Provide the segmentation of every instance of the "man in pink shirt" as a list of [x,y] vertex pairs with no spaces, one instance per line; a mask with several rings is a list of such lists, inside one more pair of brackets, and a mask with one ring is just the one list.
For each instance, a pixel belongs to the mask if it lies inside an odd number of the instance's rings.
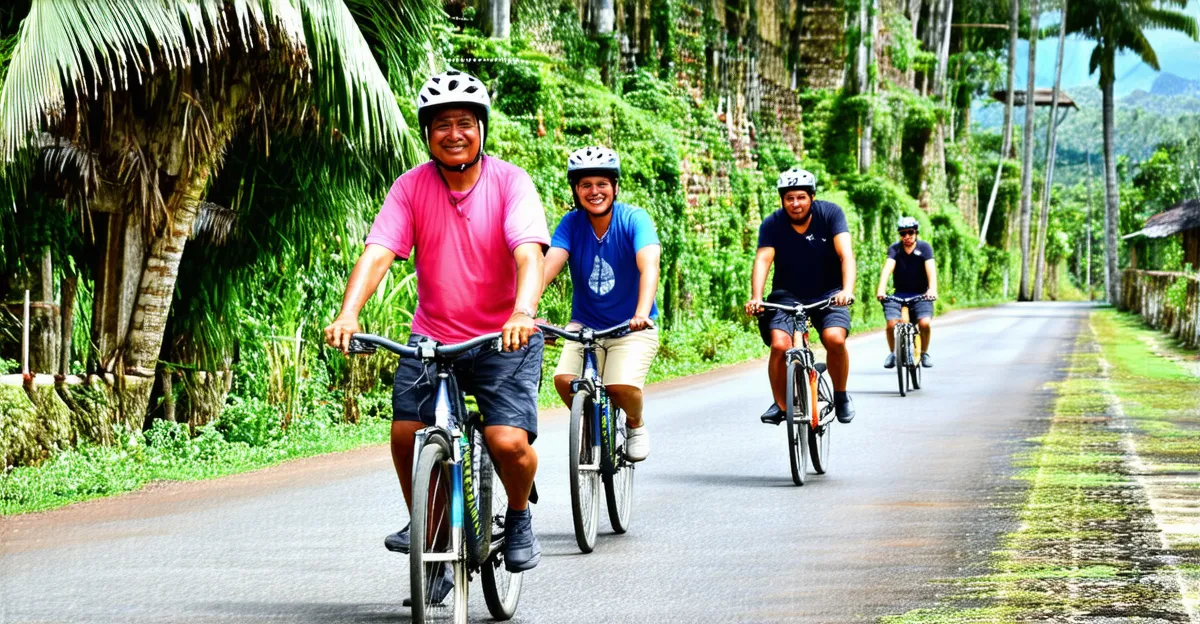
[[[340,315],[325,329],[328,344],[347,350],[350,336],[359,331],[358,314],[396,258],[407,259],[415,251],[418,299],[409,345],[428,337],[442,343],[457,343],[491,332],[502,331],[503,351],[482,348],[455,361],[455,375],[462,390],[475,396],[485,420],[484,434],[489,451],[497,463],[509,499],[505,563],[512,572],[532,569],[540,560],[540,547],[532,531],[528,502],[538,458],[531,445],[537,434],[537,395],[543,352],[542,335],[535,331],[534,318],[542,290],[544,252],[550,241],[544,213],[531,179],[521,168],[483,154],[490,101],[485,86],[470,75],[452,70],[430,78],[418,95],[418,117],[432,160],[403,174],[392,186],[366,240],[365,248],[350,276]],[[419,361],[403,358],[397,368],[393,393],[392,456],[406,502],[411,506],[414,432],[434,423],[434,382],[426,377]],[[385,539],[389,551],[409,552],[409,527]],[[438,603],[454,585],[447,565],[441,582],[431,589]]]

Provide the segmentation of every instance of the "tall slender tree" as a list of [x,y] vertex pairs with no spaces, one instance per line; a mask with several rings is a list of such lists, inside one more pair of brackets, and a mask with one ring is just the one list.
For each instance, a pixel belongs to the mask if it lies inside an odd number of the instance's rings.
[[1024,101],[1025,117],[1023,130],[1021,192],[1020,201],[1020,228],[1021,266],[1018,299],[1026,302],[1031,299],[1029,274],[1032,201],[1032,183],[1034,164],[1033,140],[1036,106],[1036,53],[1039,36],[1038,31],[1039,5],[1038,0],[1032,0],[1030,10],[1030,20],[1028,62],[1028,78]]
[[1007,85],[1002,136],[1002,144],[995,179],[986,209],[983,223],[980,232],[980,247],[985,244],[1002,176],[1004,163],[1012,146],[1013,116],[1015,93],[1015,72],[1017,56],[1017,45],[1019,37],[1019,19],[1020,9],[1019,0],[1011,0],[1010,11]]
[[1041,201],[1041,209],[1038,229],[1034,294],[1034,300],[1041,300],[1043,292],[1043,285],[1046,269],[1044,265],[1046,236],[1049,228],[1049,211],[1056,156],[1056,133],[1058,125],[1057,115],[1059,106],[1066,33],[1066,15],[1069,9],[1069,0],[1063,0],[1059,34],[1054,86],[1053,91],[1047,142],[1047,161]]
[[1161,69],[1157,55],[1145,33],[1149,29],[1163,29],[1177,31],[1196,39],[1198,35],[1197,19],[1184,12],[1189,0],[1092,0],[1077,5],[1067,17],[1067,33],[1079,35],[1096,42],[1088,63],[1091,73],[1099,72],[1099,83],[1102,93],[1102,106],[1105,189],[1105,269],[1107,298],[1113,304],[1120,302],[1119,257],[1119,201],[1113,131],[1115,112],[1114,84],[1116,79],[1115,63],[1118,52],[1127,51],[1134,53],[1145,63],[1156,70]]

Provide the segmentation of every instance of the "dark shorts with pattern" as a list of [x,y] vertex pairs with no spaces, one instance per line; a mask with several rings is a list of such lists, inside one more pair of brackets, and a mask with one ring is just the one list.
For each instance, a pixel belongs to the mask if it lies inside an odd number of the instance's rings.
[[[831,306],[823,309],[813,310],[808,313],[810,325],[818,330],[818,334],[828,327],[837,327],[844,328],[849,336],[851,321],[847,306]],[[778,329],[790,334],[794,331],[793,318],[790,314],[777,310],[767,309],[758,318],[758,325],[762,339],[767,346],[771,345],[771,330]],[[811,304],[828,299],[828,297],[816,299],[800,300],[792,296],[790,292],[782,290],[775,290],[766,298],[767,302],[783,305]]]
[[[499,351],[489,344],[464,353],[453,364],[454,376],[461,392],[475,396],[485,426],[503,425],[519,428],[528,432],[531,444],[536,437],[538,413],[537,400],[542,368],[544,346],[542,334],[535,332],[530,338],[527,346],[511,352]],[[396,371],[393,392],[393,421],[421,421],[428,425],[434,425],[436,374],[433,365],[426,369],[420,360],[402,357]],[[407,342],[410,347],[426,338],[414,333]]]
[[[932,318],[934,313],[934,301],[923,300],[914,302],[909,307],[909,316],[910,320],[918,320],[928,318]],[[891,300],[882,302],[885,319],[889,321],[901,319],[901,305],[897,302]],[[903,299],[918,296],[917,294],[901,294],[899,293],[893,296]]]

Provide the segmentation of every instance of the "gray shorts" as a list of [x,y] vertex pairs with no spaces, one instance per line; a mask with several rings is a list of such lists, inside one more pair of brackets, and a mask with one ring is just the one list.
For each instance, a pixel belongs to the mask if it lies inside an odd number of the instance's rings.
[[[909,318],[914,321],[927,318],[932,318],[934,313],[934,301],[922,300],[911,303],[909,307]],[[901,305],[897,302],[888,300],[882,302],[882,305],[886,321],[901,320]],[[894,296],[901,298],[907,298],[918,295],[904,295],[898,294]]]
[[[530,338],[527,346],[512,352],[497,351],[489,344],[464,353],[453,364],[454,377],[460,391],[475,396],[485,426],[504,425],[527,430],[531,444],[537,435],[537,402],[544,348],[543,335],[535,332]],[[427,371],[420,360],[402,357],[396,371],[393,392],[393,421],[420,421],[431,426],[434,422],[435,396],[437,378],[432,366]],[[413,346],[426,337],[413,334],[406,344]]]
[[[831,306],[826,308],[808,312],[810,325],[817,329],[818,333],[829,327],[840,327],[845,329],[849,336],[851,321],[847,306]],[[778,329],[790,334],[794,331],[792,316],[782,311],[767,309],[758,318],[758,324],[761,338],[767,346],[771,345],[771,330]],[[822,301],[828,298],[813,299],[801,301],[794,297],[787,291],[778,290],[773,292],[766,298],[767,302],[785,305],[795,305],[799,303],[806,305]]]

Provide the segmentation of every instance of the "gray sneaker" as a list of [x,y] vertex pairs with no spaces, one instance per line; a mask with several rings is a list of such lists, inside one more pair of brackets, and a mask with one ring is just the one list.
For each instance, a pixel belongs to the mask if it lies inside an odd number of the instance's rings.
[[884,366],[885,369],[891,369],[895,367],[896,362],[896,358],[894,353],[889,353],[885,359]]
[[531,522],[531,514],[529,509],[518,511],[509,508],[506,514],[505,568],[510,572],[521,572],[529,570],[537,566],[540,561],[541,549],[540,544],[532,529]]
[[[441,574],[433,576],[429,580],[430,585],[427,589],[430,605],[440,605],[451,592],[454,587],[453,569],[452,565],[445,563],[441,563]],[[413,606],[411,598],[407,598],[402,601],[402,606],[409,607]]]
[[932,360],[928,352],[922,352],[920,359],[921,366],[927,368],[932,368],[933,366]]
[[410,550],[410,526],[407,526],[397,532],[389,535],[385,538],[385,546],[389,551],[408,554]]

